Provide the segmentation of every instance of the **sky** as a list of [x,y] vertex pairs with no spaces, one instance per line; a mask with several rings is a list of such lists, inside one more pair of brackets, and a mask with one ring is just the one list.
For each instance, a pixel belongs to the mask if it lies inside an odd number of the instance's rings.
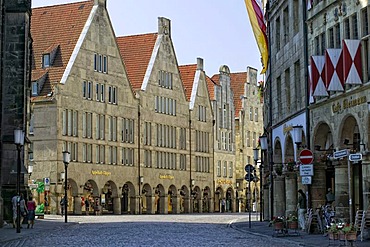
[[[204,62],[204,70],[209,77],[219,73],[220,66],[227,65],[232,73],[246,71],[247,67],[252,67],[258,69],[258,75],[262,68],[260,54],[251,27],[244,0],[107,0],[107,8],[116,36],[122,36],[158,32],[158,17],[165,17],[171,20],[171,35],[174,46],[177,59],[179,65],[195,64],[198,57],[203,58]],[[37,7],[84,1],[82,0],[32,0],[32,8]]]

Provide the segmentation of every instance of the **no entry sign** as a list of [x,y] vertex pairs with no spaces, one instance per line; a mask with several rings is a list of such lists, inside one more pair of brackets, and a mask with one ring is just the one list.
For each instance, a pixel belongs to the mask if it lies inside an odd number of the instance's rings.
[[307,164],[311,164],[312,163],[314,158],[313,155],[312,151],[308,149],[304,149],[300,152],[299,157],[299,159],[301,163],[307,165]]

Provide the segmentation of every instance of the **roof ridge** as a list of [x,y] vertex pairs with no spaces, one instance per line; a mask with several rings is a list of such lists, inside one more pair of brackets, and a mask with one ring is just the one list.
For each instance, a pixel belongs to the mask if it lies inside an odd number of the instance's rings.
[[66,3],[62,3],[51,5],[46,6],[34,7],[31,9],[41,9],[46,8],[57,7],[65,5],[79,4],[84,3],[90,2],[95,0],[83,0],[85,1],[74,2]]
[[149,33],[135,34],[127,35],[123,35],[115,37],[118,39],[119,38],[132,37],[137,36],[152,35],[158,34],[158,32],[151,32]]

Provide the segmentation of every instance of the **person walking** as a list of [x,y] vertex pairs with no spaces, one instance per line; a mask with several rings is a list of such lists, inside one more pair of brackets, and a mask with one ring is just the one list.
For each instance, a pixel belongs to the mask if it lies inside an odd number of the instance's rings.
[[85,202],[85,209],[86,215],[89,215],[90,205],[89,199],[90,198],[86,197]]
[[[22,225],[24,218],[27,217],[28,213],[28,211],[25,201],[23,193],[21,193],[20,198],[20,224]],[[21,227],[22,229],[22,226]]]
[[31,195],[29,198],[29,201],[27,202],[28,216],[28,223],[27,228],[29,228],[31,224],[31,230],[32,229],[34,225],[35,215],[36,203],[33,199]]
[[64,212],[65,198],[63,194],[62,197],[60,201],[61,211],[61,216],[63,217],[64,216]]
[[12,203],[13,219],[13,228],[15,228],[17,224],[16,225],[17,213],[17,203],[19,198],[16,194],[15,196],[13,196],[11,201]]
[[298,219],[300,226],[301,230],[304,231],[306,230],[305,223],[305,216],[307,209],[307,202],[305,193],[300,189],[298,191],[299,195],[297,209],[298,207]]

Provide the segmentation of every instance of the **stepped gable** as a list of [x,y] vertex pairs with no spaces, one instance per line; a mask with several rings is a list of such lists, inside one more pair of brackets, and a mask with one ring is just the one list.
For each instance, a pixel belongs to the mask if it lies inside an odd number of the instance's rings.
[[122,58],[124,62],[129,80],[134,90],[140,90],[151,58],[153,53],[154,46],[158,37],[158,33],[151,33],[147,34],[142,34],[138,35],[126,36],[117,37],[117,42]]
[[247,77],[247,72],[239,72],[235,73],[230,73],[230,82],[231,88],[234,94],[234,101],[235,113],[235,117],[239,117],[239,113],[242,109],[243,108],[242,103],[242,98],[244,95],[244,90],[245,84]]
[[[94,5],[94,0],[84,1],[74,3],[57,5],[37,8],[32,8],[31,25],[31,33],[33,40],[32,74],[37,76],[31,76],[35,79],[48,71],[48,75],[40,94],[41,97],[49,93],[53,88],[51,84],[60,82],[64,72],[83,29]],[[55,48],[55,56],[49,68],[42,68],[42,55],[50,51],[51,48]],[[44,90],[48,88],[51,90]]]
[[185,92],[187,100],[190,101],[194,80],[195,75],[197,67],[197,65],[195,64],[191,64],[189,65],[183,65],[179,66],[179,69],[181,78]]

